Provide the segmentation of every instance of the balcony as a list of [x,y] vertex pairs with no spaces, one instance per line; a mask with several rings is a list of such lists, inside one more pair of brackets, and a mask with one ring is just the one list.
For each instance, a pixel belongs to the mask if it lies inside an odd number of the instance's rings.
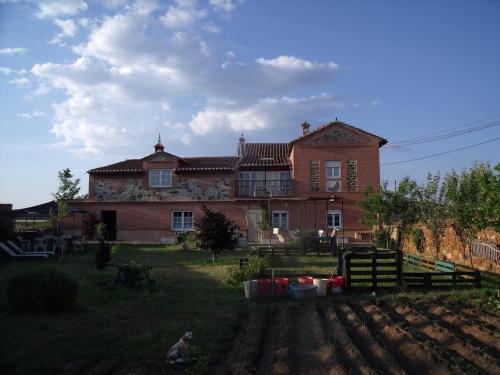
[[250,198],[289,197],[293,196],[293,180],[235,180],[235,196],[238,198]]

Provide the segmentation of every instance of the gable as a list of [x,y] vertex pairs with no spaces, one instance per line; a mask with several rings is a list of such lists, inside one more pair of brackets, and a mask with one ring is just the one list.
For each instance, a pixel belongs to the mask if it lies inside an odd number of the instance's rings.
[[327,142],[331,141],[352,142],[360,142],[364,141],[360,137],[341,129],[329,129],[324,131],[319,133],[319,134],[309,138],[309,141],[316,142]]

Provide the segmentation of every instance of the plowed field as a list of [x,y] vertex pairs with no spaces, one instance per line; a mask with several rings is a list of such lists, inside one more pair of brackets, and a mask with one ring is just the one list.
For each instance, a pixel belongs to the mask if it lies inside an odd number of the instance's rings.
[[248,316],[237,332],[230,351],[219,361],[216,374],[418,374],[500,374],[500,319],[496,316],[475,310],[469,306],[458,306],[445,302],[432,302],[425,299],[408,302],[374,302],[369,300],[350,302],[287,303],[269,306],[264,305]]

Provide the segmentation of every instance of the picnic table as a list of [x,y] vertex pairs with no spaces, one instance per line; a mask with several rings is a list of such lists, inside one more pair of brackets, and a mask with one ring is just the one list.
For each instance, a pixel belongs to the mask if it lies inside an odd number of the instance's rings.
[[146,287],[150,288],[155,286],[155,282],[150,276],[152,267],[146,267],[138,265],[124,263],[126,264],[120,265],[109,264],[108,266],[117,268],[117,273],[114,279],[99,283],[99,286],[107,287],[124,286],[128,288]]

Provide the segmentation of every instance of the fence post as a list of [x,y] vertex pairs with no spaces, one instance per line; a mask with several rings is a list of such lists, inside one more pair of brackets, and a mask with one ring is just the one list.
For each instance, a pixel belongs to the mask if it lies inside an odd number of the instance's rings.
[[432,285],[431,278],[431,274],[429,273],[425,273],[424,276],[424,285],[426,288],[430,288]]
[[347,291],[350,291],[351,287],[351,282],[350,263],[351,260],[349,254],[345,254],[343,255],[344,259],[344,268],[345,286]]
[[479,270],[476,270],[475,272],[476,286],[477,288],[481,288],[481,275]]
[[397,285],[400,286],[402,285],[402,281],[403,257],[403,252],[400,250],[399,249],[396,253],[396,265],[397,281]]
[[371,263],[372,281],[372,288],[375,290],[377,290],[377,260],[376,253],[372,253],[371,256]]

